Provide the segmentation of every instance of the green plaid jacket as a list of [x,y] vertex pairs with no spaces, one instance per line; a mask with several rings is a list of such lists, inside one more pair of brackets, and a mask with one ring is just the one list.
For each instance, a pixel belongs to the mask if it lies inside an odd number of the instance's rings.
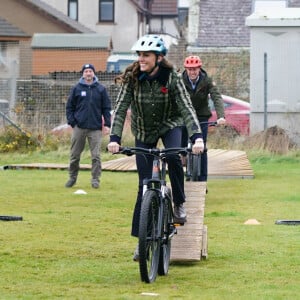
[[175,127],[186,125],[188,130],[189,136],[194,138],[201,137],[201,131],[196,114],[193,107],[188,93],[185,87],[180,74],[172,70],[160,72],[164,78],[157,78],[151,81],[145,80],[140,80],[138,88],[134,88],[133,83],[129,81],[122,85],[118,95],[113,117],[113,122],[111,128],[111,139],[120,143],[125,119],[128,108],[131,107],[131,129],[134,136],[139,140],[146,143],[154,143],[169,130]]

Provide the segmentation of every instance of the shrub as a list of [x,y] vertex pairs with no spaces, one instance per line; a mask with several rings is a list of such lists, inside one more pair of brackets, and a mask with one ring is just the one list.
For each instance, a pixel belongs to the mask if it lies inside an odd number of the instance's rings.
[[22,131],[12,126],[7,126],[0,133],[0,153],[18,152],[23,153],[27,153],[39,150],[46,151],[50,151],[57,150],[59,145],[65,142],[64,139],[51,135],[36,134],[32,135],[31,133]]

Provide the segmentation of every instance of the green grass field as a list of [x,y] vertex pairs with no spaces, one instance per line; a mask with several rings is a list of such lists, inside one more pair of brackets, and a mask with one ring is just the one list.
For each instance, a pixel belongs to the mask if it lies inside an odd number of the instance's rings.
[[[204,221],[208,228],[208,259],[192,263],[171,263],[168,276],[160,277],[151,285],[140,282],[138,264],[132,261],[132,255],[137,241],[130,236],[131,220],[136,195],[137,173],[103,172],[100,190],[95,190],[90,187],[90,174],[86,171],[80,172],[77,185],[70,189],[65,189],[64,184],[68,177],[67,171],[53,170],[0,170],[0,215],[17,215],[23,217],[23,221],[9,222],[0,221],[0,270],[0,299],[204,299],[297,299],[300,294],[300,226],[274,225],[277,219],[300,219],[300,158],[298,154],[291,156],[278,156],[251,154],[251,163],[255,175],[255,179],[209,179]],[[0,155],[0,165],[17,162],[36,162],[38,158],[40,162],[51,162],[56,159],[67,163],[68,157],[51,154],[27,156],[17,155]],[[261,225],[243,225],[247,219],[257,219]],[[74,195],[77,189],[84,189],[88,195]],[[89,162],[86,156],[82,162]],[[142,293],[152,293],[149,297]]]

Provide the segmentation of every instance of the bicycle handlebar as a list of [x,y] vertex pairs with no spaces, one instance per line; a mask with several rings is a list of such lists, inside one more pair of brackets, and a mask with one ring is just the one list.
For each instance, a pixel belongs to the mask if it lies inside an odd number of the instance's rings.
[[156,148],[152,148],[132,147],[120,147],[119,152],[114,153],[117,154],[123,154],[129,156],[136,154],[148,154],[159,157],[168,154],[172,153],[175,154],[185,154],[192,151],[191,148],[187,147],[181,148],[183,147],[171,148],[166,148],[162,149]]

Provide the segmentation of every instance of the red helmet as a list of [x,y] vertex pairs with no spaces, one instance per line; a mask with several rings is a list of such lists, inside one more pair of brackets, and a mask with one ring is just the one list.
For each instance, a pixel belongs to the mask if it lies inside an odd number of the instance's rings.
[[188,56],[187,58],[186,56],[184,63],[184,67],[191,68],[201,67],[202,66],[202,62],[200,58],[197,56]]

